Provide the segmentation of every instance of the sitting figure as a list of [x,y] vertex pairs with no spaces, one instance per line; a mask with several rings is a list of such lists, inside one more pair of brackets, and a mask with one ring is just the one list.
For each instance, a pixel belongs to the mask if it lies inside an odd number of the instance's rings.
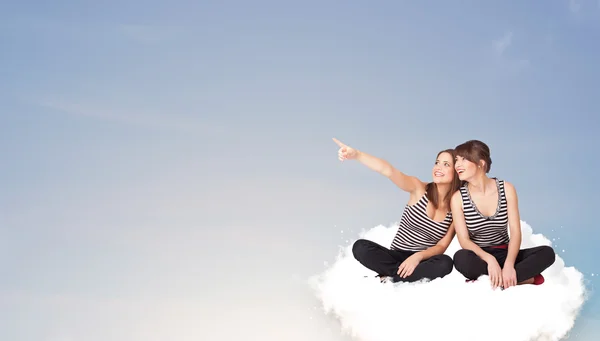
[[555,251],[549,246],[540,246],[521,250],[521,232],[517,193],[514,186],[509,182],[487,176],[492,164],[489,147],[481,141],[471,140],[455,147],[456,156],[455,167],[460,179],[465,184],[452,196],[451,205],[457,237],[462,249],[456,252],[453,259],[455,268],[470,281],[476,280],[482,275],[489,275],[493,288],[500,287],[504,289],[520,284],[542,284],[545,278],[540,274],[555,262]]
[[426,278],[431,280],[445,276],[453,270],[452,258],[444,254],[454,236],[453,218],[450,209],[450,200],[460,185],[454,166],[454,150],[444,150],[437,155],[432,171],[433,181],[426,184],[413,176],[405,175],[386,161],[352,148],[334,139],[340,148],[338,154],[340,160],[357,160],[371,169],[387,177],[402,190],[411,194],[402,216],[398,230],[389,249],[372,241],[364,239],[357,240],[353,246],[353,255],[361,264],[377,273],[382,281],[390,277],[393,282],[414,282]]

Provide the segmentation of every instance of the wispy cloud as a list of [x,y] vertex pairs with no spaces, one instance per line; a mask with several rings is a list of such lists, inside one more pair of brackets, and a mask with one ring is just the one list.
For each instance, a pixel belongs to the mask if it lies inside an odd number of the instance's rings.
[[502,37],[494,41],[493,44],[495,50],[499,55],[503,55],[505,51],[509,48],[512,42],[513,33],[509,31],[509,32],[505,33]]
[[108,121],[116,123],[148,128],[174,130],[181,132],[209,134],[222,134],[226,130],[222,126],[210,123],[194,121],[180,116],[175,117],[171,114],[160,114],[138,111],[140,110],[127,110],[112,108],[104,108],[99,106],[74,102],[55,100],[47,100],[39,103],[40,106],[49,109],[70,115]]
[[579,12],[581,8],[581,4],[576,0],[569,0],[568,6],[569,4],[569,10],[573,13],[579,13]]
[[497,63],[504,71],[508,71],[512,73],[521,71],[526,68],[530,66],[530,61],[526,58],[520,58],[510,57],[508,52],[513,46],[514,34],[512,31],[508,31],[503,35],[492,42],[493,52]]

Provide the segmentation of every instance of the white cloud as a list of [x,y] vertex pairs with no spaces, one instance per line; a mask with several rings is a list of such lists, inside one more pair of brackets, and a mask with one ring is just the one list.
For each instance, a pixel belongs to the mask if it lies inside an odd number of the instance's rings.
[[512,32],[507,32],[505,35],[498,39],[494,41],[493,45],[495,50],[498,54],[503,55],[506,49],[511,46],[513,34]]
[[[558,341],[571,330],[583,304],[587,297],[582,274],[573,267],[567,267],[557,254],[555,263],[543,272],[546,280],[542,286],[524,285],[503,290],[492,290],[488,276],[482,276],[476,283],[465,283],[465,278],[455,269],[448,276],[425,283],[379,283],[374,272],[364,267],[353,258],[351,242],[340,253],[334,264],[314,279],[313,283],[317,296],[322,302],[324,311],[336,317],[345,331],[358,339],[371,341],[388,340],[391,335],[401,335],[403,339],[423,339],[424,334],[430,340],[512,340],[516,341],[537,340]],[[394,225],[389,227],[377,226],[359,237],[371,240],[384,245],[389,245],[398,227]],[[527,248],[539,245],[550,245],[549,240],[538,234],[533,234],[529,225],[522,221],[523,238],[521,248]],[[446,252],[451,257],[460,247],[455,238]],[[398,326],[411,326],[406,329]]]

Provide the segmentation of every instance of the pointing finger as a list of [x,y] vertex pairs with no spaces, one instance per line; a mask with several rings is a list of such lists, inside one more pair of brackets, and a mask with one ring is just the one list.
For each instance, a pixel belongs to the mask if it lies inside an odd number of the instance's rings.
[[339,146],[341,147],[345,147],[347,146],[335,138],[332,138],[335,143]]

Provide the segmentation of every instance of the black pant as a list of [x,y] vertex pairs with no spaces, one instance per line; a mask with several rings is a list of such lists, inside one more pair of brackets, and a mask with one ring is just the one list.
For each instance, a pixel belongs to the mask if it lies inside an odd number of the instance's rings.
[[376,272],[380,276],[387,276],[391,277],[393,282],[412,282],[427,278],[431,280],[439,277],[443,277],[450,273],[453,269],[452,259],[448,256],[443,254],[434,256],[425,260],[418,264],[411,275],[403,279],[397,274],[399,266],[410,256],[416,251],[395,250],[391,250],[369,240],[361,239],[355,242],[352,249],[354,257],[363,265],[371,270]]
[[[553,264],[555,260],[555,254],[553,249],[548,246],[539,246],[520,250],[515,261],[515,269],[518,283],[531,278],[539,274]],[[478,278],[482,275],[488,275],[488,264],[478,256],[472,250],[461,249],[454,254],[454,267],[468,279],[474,280]],[[508,253],[507,249],[488,247],[484,247],[483,250],[495,257],[502,269]]]

